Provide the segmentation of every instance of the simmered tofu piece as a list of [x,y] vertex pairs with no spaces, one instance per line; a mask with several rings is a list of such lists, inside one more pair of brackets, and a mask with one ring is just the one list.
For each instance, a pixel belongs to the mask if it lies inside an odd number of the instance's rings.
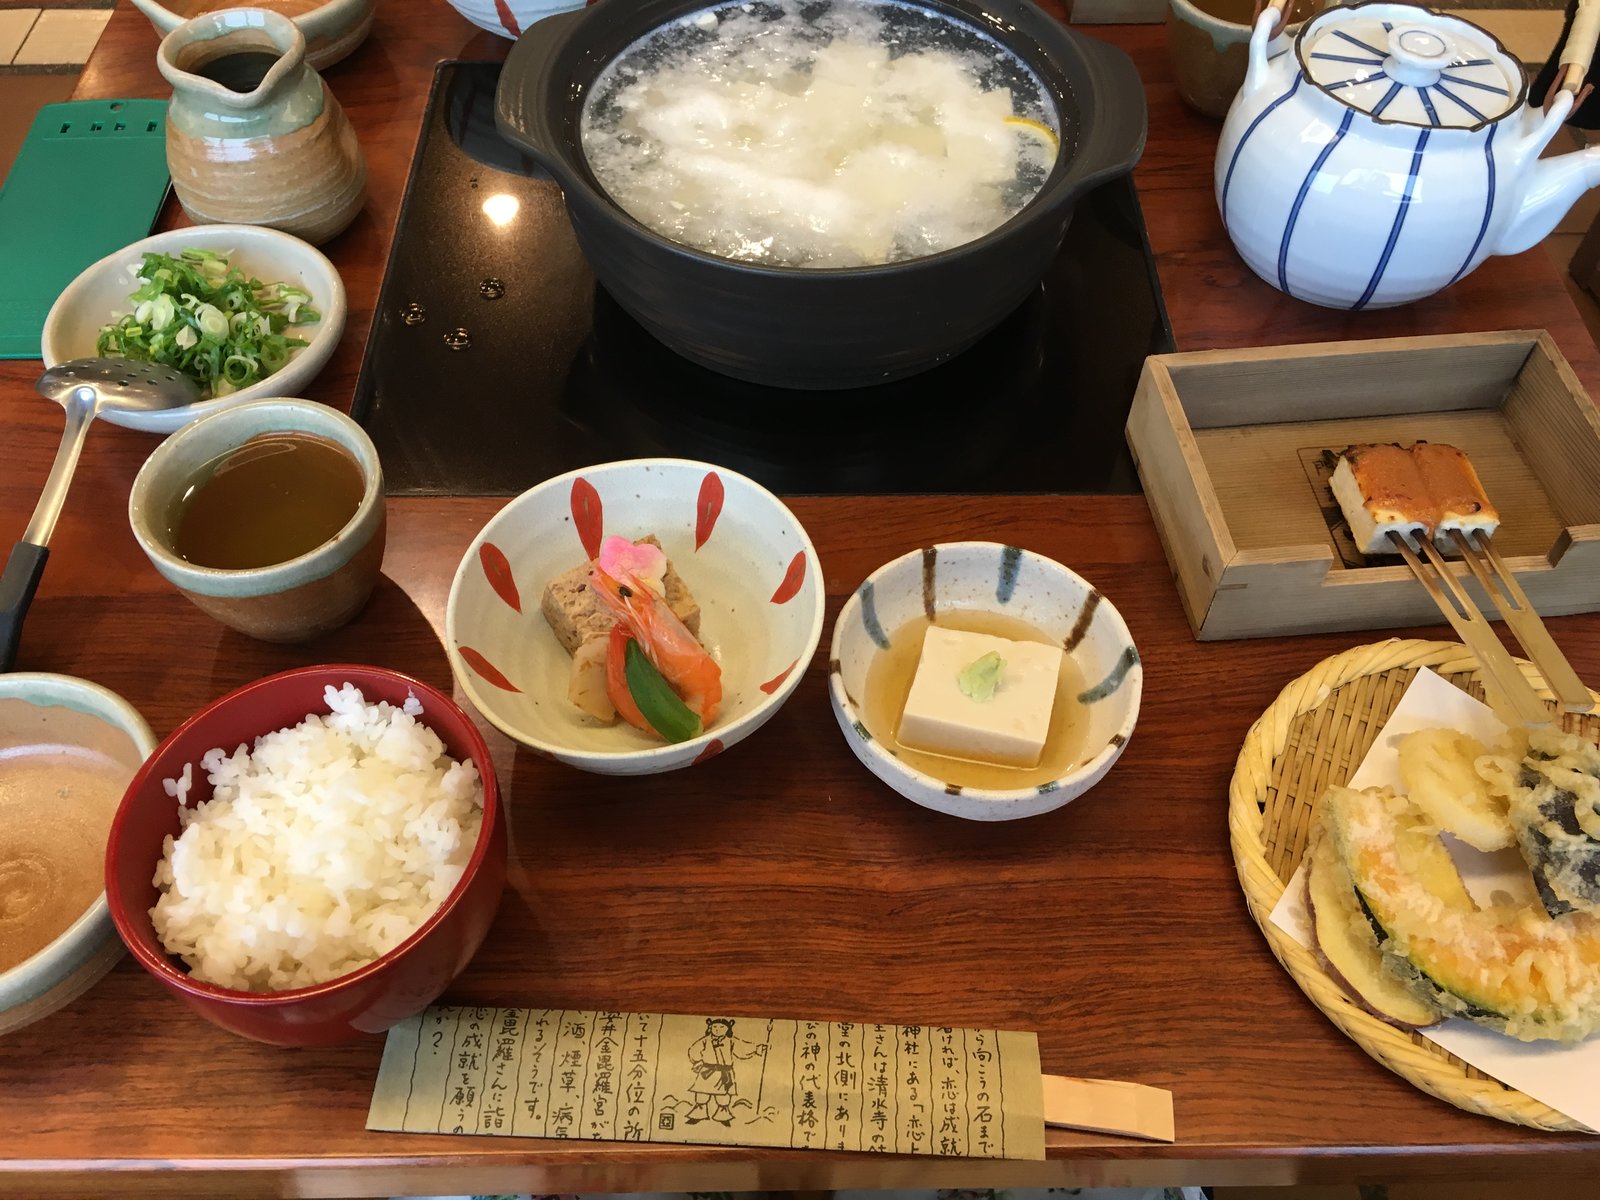
[[920,658],[897,735],[903,746],[939,755],[1006,766],[1031,767],[1039,762],[1049,729],[1063,654],[1061,647],[933,626],[927,629]]
[[1439,507],[1430,495],[1414,456],[1395,444],[1354,445],[1341,454],[1331,481],[1332,490],[1347,520],[1356,546],[1365,554],[1395,553],[1389,534],[1398,533],[1414,546],[1423,538],[1430,537],[1439,519]]
[[1410,449],[1426,487],[1440,509],[1434,537],[1442,547],[1455,548],[1451,530],[1459,530],[1469,537],[1475,532],[1486,538],[1492,536],[1501,521],[1498,512],[1488,498],[1473,466],[1465,453],[1452,445],[1418,442]]

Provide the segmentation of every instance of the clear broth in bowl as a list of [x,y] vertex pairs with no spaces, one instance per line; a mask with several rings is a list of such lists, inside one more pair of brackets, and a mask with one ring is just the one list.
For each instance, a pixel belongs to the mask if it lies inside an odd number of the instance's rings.
[[[928,618],[919,616],[892,631],[889,649],[876,655],[869,668],[861,704],[862,720],[869,732],[908,766],[950,784],[968,788],[1011,790],[1039,786],[1062,778],[1079,765],[1088,734],[1088,711],[1079,698],[1085,687],[1082,671],[1070,654],[1063,657],[1047,735],[1040,762],[1032,767],[1016,767],[951,758],[906,747],[898,739],[899,725],[919,663]],[[1058,644],[1040,630],[1014,617],[989,611],[956,609],[939,612],[935,623],[941,627],[1023,641]]]

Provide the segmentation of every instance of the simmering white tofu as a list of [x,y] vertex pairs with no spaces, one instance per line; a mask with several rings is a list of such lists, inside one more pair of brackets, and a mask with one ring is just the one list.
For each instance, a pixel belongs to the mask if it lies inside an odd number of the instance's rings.
[[[1039,763],[1048,733],[1063,653],[1058,646],[931,626],[926,633],[921,654],[897,735],[903,746],[944,756],[1009,766],[1029,767]],[[992,651],[1003,661],[997,685],[989,699],[976,699],[961,688],[962,671]]]

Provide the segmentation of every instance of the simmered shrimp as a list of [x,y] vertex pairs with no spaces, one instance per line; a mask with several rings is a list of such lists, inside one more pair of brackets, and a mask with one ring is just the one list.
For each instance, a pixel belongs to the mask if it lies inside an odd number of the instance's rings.
[[653,588],[632,569],[623,555],[607,555],[604,547],[599,561],[591,572],[591,583],[598,597],[610,609],[683,702],[700,718],[703,727],[708,727],[715,718],[722,699],[721,671],[717,663]]

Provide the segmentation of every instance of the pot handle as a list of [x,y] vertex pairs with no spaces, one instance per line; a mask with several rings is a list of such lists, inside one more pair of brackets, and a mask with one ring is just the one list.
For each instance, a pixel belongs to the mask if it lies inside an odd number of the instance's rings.
[[515,42],[502,68],[496,92],[496,125],[502,137],[531,154],[544,168],[559,176],[560,155],[551,143],[550,116],[540,98],[549,92],[548,82],[558,52],[565,44],[565,33],[586,15],[587,9],[580,8],[545,17],[527,28]]
[[1088,94],[1094,98],[1093,120],[1085,138],[1078,146],[1072,166],[1075,194],[1080,194],[1108,180],[1126,174],[1138,162],[1145,145],[1147,133],[1147,107],[1143,83],[1130,57],[1117,46],[1086,36],[1082,40],[1089,76]]

